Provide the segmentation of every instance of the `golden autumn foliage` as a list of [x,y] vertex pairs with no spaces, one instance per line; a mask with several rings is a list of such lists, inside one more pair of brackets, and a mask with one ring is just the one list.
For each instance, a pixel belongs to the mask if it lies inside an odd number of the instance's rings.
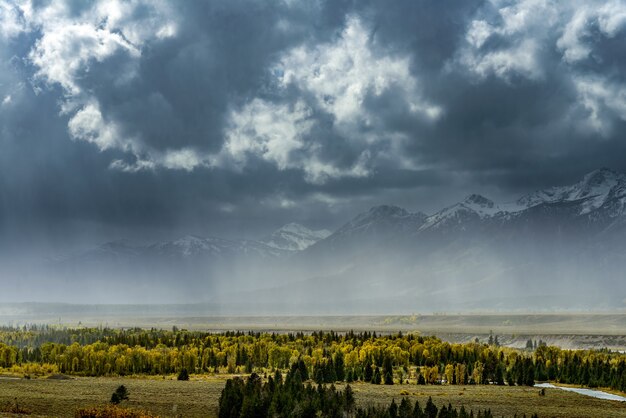
[[488,384],[531,385],[536,381],[553,381],[626,390],[626,354],[607,350],[565,350],[539,343],[536,348],[523,350],[479,342],[451,343],[432,336],[422,336],[416,333],[379,335],[367,332],[355,333],[314,332],[307,334],[301,332],[284,334],[251,332],[210,333],[197,331],[90,328],[72,329],[28,329],[0,328],[0,371],[36,376],[47,372],[83,376],[168,375],[176,375],[184,369],[191,375],[214,374],[239,374],[289,369],[297,362],[307,369],[308,375],[315,379],[321,369],[324,374],[323,381],[334,380],[372,381],[374,371],[379,368],[386,383],[405,381],[419,382],[420,378],[427,384]]

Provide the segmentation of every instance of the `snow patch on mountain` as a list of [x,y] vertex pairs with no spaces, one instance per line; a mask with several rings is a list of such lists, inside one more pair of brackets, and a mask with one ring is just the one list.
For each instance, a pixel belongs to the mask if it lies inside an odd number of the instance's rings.
[[269,236],[259,241],[272,248],[288,251],[301,251],[309,247],[319,241],[329,236],[331,232],[325,229],[319,230],[312,230],[302,225],[295,223],[289,223],[275,231]]

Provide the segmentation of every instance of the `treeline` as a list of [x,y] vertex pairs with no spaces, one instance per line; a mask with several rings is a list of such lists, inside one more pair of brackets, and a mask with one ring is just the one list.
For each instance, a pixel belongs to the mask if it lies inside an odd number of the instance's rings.
[[76,342],[83,346],[97,342],[105,342],[112,345],[125,344],[131,346],[139,345],[145,348],[153,348],[160,343],[170,347],[181,347],[212,334],[205,332],[199,332],[179,331],[177,327],[173,327],[172,330],[154,329],[147,330],[140,328],[120,329],[104,327],[76,328],[68,328],[49,325],[39,325],[33,324],[20,327],[14,327],[0,326],[0,342],[20,348],[37,347],[45,343],[55,343],[69,345]]
[[[217,334],[179,330],[117,330],[104,328],[56,329],[46,327],[24,329],[0,328],[0,368],[19,370],[32,370],[34,365],[43,365],[63,373],[93,376],[143,374],[156,375],[180,373],[183,369],[193,374],[220,373],[264,373],[275,370],[285,370],[295,364],[299,365],[302,376],[320,383],[363,381],[378,384],[474,384],[533,385],[535,381],[552,381],[590,386],[600,386],[626,391],[626,355],[606,350],[564,350],[539,344],[535,350],[520,350],[477,342],[452,344],[436,338],[410,334],[378,335],[369,332],[340,334],[332,332],[296,333],[280,334],[229,332]],[[46,341],[51,336],[54,342]]]
[[229,379],[220,396],[218,418],[237,418],[277,416],[284,417],[317,417],[340,418],[346,417],[369,418],[494,418],[490,410],[468,411],[463,406],[458,410],[450,405],[437,407],[430,397],[423,409],[417,400],[414,404],[405,396],[398,405],[394,399],[389,406],[371,406],[364,408],[356,407],[354,394],[349,383],[343,391],[337,389],[332,385],[326,386],[321,384],[314,387],[309,383],[304,385],[299,366],[294,364],[285,377],[278,371],[264,383],[260,377],[254,373],[246,380],[239,378]]

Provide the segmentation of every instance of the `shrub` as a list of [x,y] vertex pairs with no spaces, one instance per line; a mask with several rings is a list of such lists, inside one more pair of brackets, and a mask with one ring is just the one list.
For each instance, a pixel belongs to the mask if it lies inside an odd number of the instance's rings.
[[16,398],[14,402],[7,402],[3,404],[0,404],[0,412],[3,413],[19,414],[26,415],[30,415],[31,411],[19,405],[17,398]]
[[128,399],[128,391],[124,385],[120,385],[112,395],[111,397],[111,401],[110,402],[114,404],[118,404],[123,401]]
[[110,405],[103,407],[95,407],[81,408],[75,411],[74,418],[156,418],[156,416],[144,411],[127,409],[112,405]]
[[189,379],[189,374],[186,368],[183,368],[178,375],[177,380],[182,381],[188,381]]

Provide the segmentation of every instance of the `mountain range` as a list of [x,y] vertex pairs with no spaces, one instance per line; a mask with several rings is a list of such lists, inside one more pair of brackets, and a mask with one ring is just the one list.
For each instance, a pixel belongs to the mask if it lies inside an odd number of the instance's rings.
[[108,243],[52,262],[49,266],[58,276],[72,283],[87,275],[111,286],[124,285],[161,298],[189,298],[248,309],[285,313],[310,313],[341,312],[360,313],[435,311],[538,309],[610,309],[623,307],[626,294],[626,175],[607,169],[600,169],[587,174],[577,183],[533,192],[507,203],[497,203],[481,195],[472,194],[460,202],[429,215],[389,205],[381,205],[357,215],[335,231],[315,231],[292,222],[258,240],[230,240],[214,237],[187,236],[171,241],[138,246],[122,240]]

